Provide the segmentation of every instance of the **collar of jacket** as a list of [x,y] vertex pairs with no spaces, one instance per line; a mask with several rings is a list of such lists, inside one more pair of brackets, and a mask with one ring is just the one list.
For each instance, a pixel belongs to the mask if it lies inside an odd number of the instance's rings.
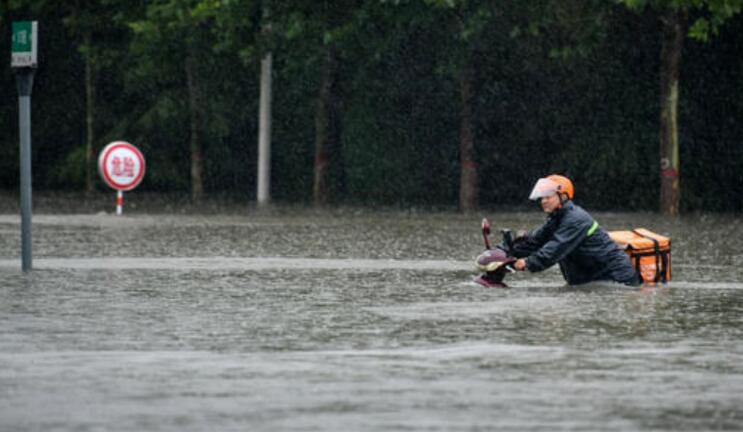
[[561,207],[558,208],[551,213],[549,214],[549,218],[557,218],[561,217],[568,211],[573,209],[574,207],[572,200],[567,200],[562,203]]

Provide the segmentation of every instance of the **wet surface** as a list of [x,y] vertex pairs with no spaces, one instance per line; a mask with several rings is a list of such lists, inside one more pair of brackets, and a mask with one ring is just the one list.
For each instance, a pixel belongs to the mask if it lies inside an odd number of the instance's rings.
[[486,289],[473,283],[473,260],[482,248],[478,221],[487,215],[496,227],[531,228],[543,221],[538,212],[464,215],[450,213],[294,210],[224,215],[34,215],[34,272],[21,274],[19,220],[17,214],[0,214],[0,430],[479,430],[740,430],[743,426],[743,289],[740,219],[733,216],[699,216],[670,220],[651,214],[594,214],[606,229],[645,227],[673,237],[673,282],[664,287],[627,288],[600,284],[577,288],[564,287],[558,271],[507,276],[511,289]]

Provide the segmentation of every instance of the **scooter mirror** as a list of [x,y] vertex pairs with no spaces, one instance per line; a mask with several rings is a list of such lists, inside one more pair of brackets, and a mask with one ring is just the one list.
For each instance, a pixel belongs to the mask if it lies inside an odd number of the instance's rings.
[[481,225],[482,229],[482,231],[485,235],[489,235],[490,234],[490,230],[491,228],[489,220],[487,218],[483,218]]

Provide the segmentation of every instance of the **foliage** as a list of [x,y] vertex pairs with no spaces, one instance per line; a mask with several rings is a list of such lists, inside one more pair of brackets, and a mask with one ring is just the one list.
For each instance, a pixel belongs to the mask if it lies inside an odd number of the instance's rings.
[[[82,68],[84,56],[93,56],[99,68],[97,121],[99,148],[117,138],[138,144],[148,159],[148,173],[141,189],[185,192],[189,189],[188,104],[183,61],[188,46],[198,47],[206,95],[204,163],[206,193],[228,193],[255,200],[259,58],[269,48],[274,54],[274,82],[272,196],[282,202],[310,202],[312,193],[314,121],[323,47],[338,46],[343,157],[347,186],[343,202],[363,205],[456,206],[459,176],[458,152],[459,100],[457,73],[469,54],[476,65],[478,86],[474,114],[482,206],[529,205],[525,197],[537,177],[553,172],[567,173],[576,181],[578,201],[591,209],[655,209],[658,192],[658,24],[652,11],[665,7],[688,8],[691,27],[683,63],[679,120],[681,134],[683,206],[685,210],[743,211],[743,192],[737,187],[743,168],[741,101],[743,61],[739,54],[743,22],[739,13],[743,0],[656,0],[493,2],[482,0],[288,1],[229,0],[85,1],[64,3],[36,0],[2,1],[0,27],[7,42],[11,20],[32,18],[40,21],[40,66],[35,79],[32,114],[34,187],[41,189],[81,189],[85,108]],[[18,188],[17,94],[12,72],[7,66],[0,75],[0,181],[4,188]],[[89,29],[95,35],[90,46],[81,44],[81,35]],[[271,33],[260,27],[265,12],[270,17]],[[9,58],[9,43],[0,44],[0,58]]]
[[633,10],[641,11],[648,7],[658,10],[670,9],[677,10],[686,10],[694,13],[693,21],[689,29],[689,35],[696,39],[704,41],[709,41],[710,37],[718,35],[723,24],[730,19],[741,12],[743,8],[743,0],[617,0]]

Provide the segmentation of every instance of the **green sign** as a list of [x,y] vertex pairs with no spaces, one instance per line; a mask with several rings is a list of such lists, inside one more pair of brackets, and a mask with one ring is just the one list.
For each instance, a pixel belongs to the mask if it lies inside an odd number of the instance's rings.
[[12,23],[12,38],[11,61],[11,67],[37,67],[37,44],[38,32],[37,21],[21,21]]

